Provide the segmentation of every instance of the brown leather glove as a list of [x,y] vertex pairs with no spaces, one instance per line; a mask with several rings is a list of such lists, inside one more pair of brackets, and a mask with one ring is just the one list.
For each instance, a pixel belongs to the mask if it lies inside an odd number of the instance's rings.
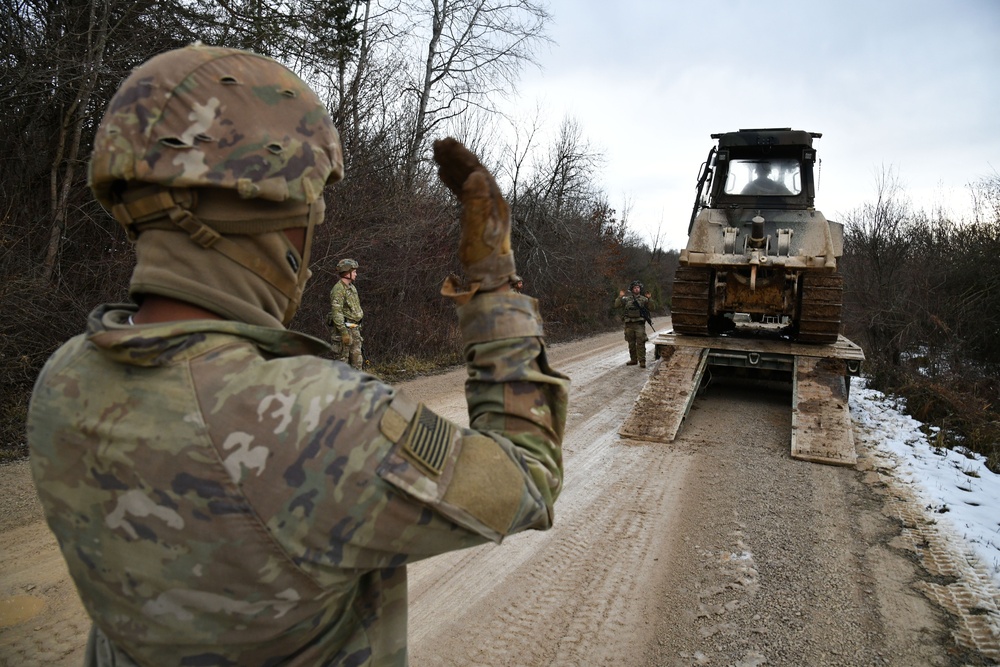
[[341,342],[343,346],[347,347],[351,345],[352,338],[349,332],[346,332],[341,335]]
[[517,273],[510,243],[510,211],[493,177],[473,153],[458,141],[451,137],[433,142],[434,158],[439,166],[438,174],[443,183],[459,198],[462,207],[461,220],[461,231],[458,254],[468,282],[463,285],[456,276],[450,276],[440,291],[460,304],[466,302],[478,291],[490,291],[508,284],[511,277]]

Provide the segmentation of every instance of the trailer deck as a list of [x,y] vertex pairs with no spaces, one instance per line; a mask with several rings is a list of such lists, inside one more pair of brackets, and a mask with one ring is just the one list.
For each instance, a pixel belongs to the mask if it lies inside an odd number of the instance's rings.
[[713,337],[678,335],[672,332],[660,333],[653,339],[656,361],[632,411],[619,430],[621,437],[645,441],[668,443],[675,439],[692,405],[708,369],[728,370],[748,377],[787,378],[792,384],[792,406],[791,457],[798,459],[841,466],[853,466],[856,462],[853,434],[848,405],[849,377],[859,374],[865,355],[859,346],[842,336],[834,343],[826,345],[811,345],[783,340],[776,333],[765,328],[752,335],[717,336]]

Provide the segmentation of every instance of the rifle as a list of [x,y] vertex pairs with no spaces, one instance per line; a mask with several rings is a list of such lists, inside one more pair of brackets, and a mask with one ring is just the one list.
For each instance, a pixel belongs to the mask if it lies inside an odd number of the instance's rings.
[[655,332],[655,327],[651,320],[651,316],[649,312],[648,308],[643,305],[638,304],[636,297],[633,294],[633,302],[637,307],[639,311],[641,316],[644,320]]

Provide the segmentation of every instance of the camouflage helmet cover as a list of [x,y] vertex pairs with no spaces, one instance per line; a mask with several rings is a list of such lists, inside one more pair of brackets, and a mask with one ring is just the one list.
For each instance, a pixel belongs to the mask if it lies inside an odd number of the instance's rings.
[[306,83],[279,62],[243,50],[195,45],[162,53],[134,70],[116,92],[96,133],[89,171],[89,182],[97,199],[110,212],[113,192],[119,183],[138,182],[178,188],[205,187],[235,190],[241,198],[309,204],[320,198],[323,187],[344,177],[340,138],[324,105]]
[[358,262],[352,259],[346,258],[340,260],[337,264],[336,269],[339,274],[345,273],[359,268]]

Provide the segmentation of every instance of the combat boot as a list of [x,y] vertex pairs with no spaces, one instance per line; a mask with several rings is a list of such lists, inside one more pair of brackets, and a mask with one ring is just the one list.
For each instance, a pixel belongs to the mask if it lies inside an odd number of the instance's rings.
[[640,368],[644,369],[646,368],[646,364],[645,360],[643,360],[638,362]]
[[631,360],[625,363],[628,366],[636,365],[638,362],[634,359]]

